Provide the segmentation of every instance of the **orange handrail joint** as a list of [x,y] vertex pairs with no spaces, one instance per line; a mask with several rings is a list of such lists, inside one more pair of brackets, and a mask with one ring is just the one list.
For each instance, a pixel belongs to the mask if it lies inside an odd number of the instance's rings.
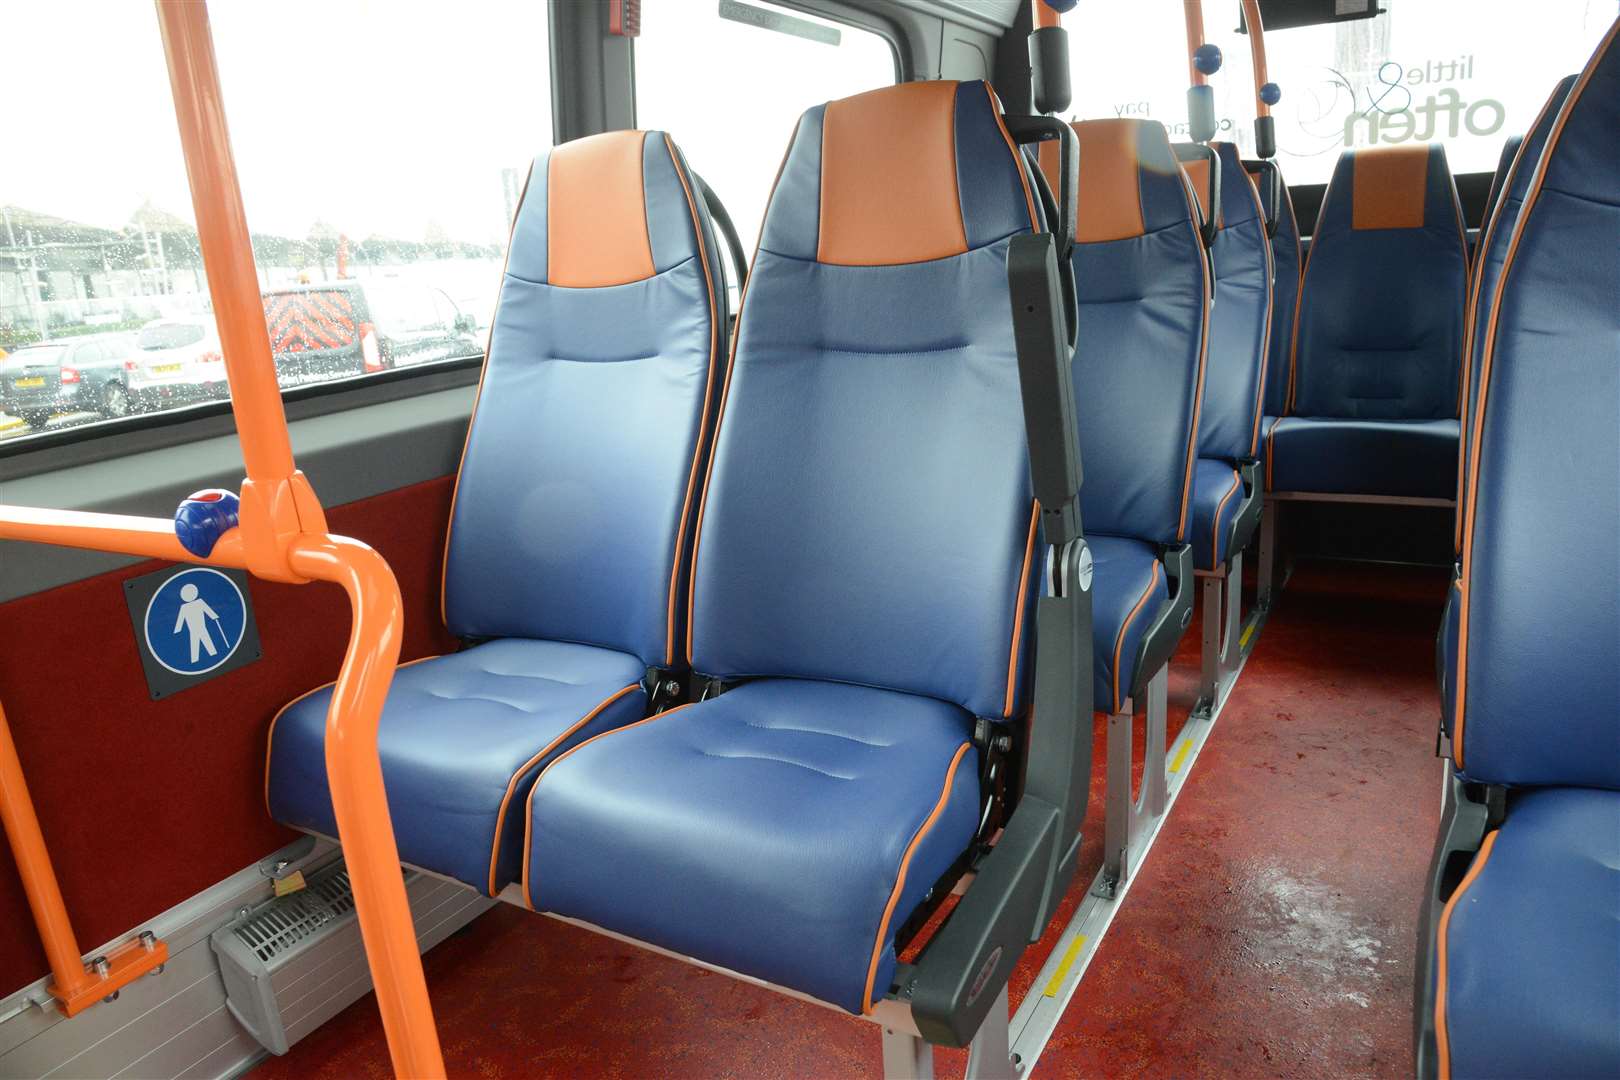
[[[401,648],[403,612],[399,588],[387,561],[361,542],[328,534],[324,511],[308,480],[295,466],[264,317],[245,214],[229,139],[207,8],[202,0],[155,0],[207,277],[209,282],[246,475],[241,488],[239,526],[225,534],[206,558],[197,558],[180,546],[171,520],[0,506],[0,538],[244,569],[263,579],[293,583],[324,581],[344,587],[354,612],[351,634],[328,715],[325,739],[327,768],[333,806],[382,1019],[397,1075],[430,1078],[445,1075],[385,795],[377,745],[378,724]],[[54,976],[50,991],[70,1017],[166,962],[168,947],[148,933],[93,960],[85,969],[4,714],[0,711],[0,812]]]

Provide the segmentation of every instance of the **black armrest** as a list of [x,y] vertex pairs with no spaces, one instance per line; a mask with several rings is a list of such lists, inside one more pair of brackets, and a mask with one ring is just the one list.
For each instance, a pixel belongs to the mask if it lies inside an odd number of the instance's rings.
[[1200,226],[1200,234],[1206,250],[1211,248],[1217,235],[1221,204],[1221,170],[1218,154],[1210,147],[1201,143],[1176,143],[1173,148],[1179,162],[1205,161],[1208,166],[1207,200],[1202,205],[1207,208]]
[[1243,488],[1243,496],[1231,526],[1226,548],[1228,560],[1249,546],[1261,519],[1263,504],[1263,493],[1260,489],[1257,459],[1244,459],[1238,462],[1238,470]]
[[1283,195],[1281,173],[1275,162],[1268,160],[1245,160],[1242,166],[1255,179],[1265,216],[1266,233],[1268,238],[1274,237],[1277,229]]
[[919,1031],[931,1044],[966,1046],[980,1028],[1028,943],[1038,939],[1077,871],[1081,824],[1088,803],[1092,745],[1092,560],[1082,535],[1079,509],[1080,463],[1059,259],[1071,234],[1075,167],[1072,129],[1042,116],[1023,130],[1060,131],[1066,148],[1062,182],[1071,216],[1059,215],[1059,231],[1015,236],[1008,249],[1007,269],[1034,493],[1041,503],[1043,537],[1054,548],[1045,587],[1036,603],[1034,698],[1024,756],[1025,768],[1017,806],[954,911],[928,942],[915,966],[898,973],[894,995],[909,1004]]
[[1088,802],[1093,738],[1090,555],[1081,539],[1057,551],[1060,567],[1053,576],[1066,586],[1066,595],[1042,596],[1037,604],[1035,697],[1022,795],[1001,836],[948,920],[928,943],[916,965],[900,979],[899,996],[910,1003],[920,1033],[932,1044],[965,1046],[977,1032],[1027,945],[1038,940],[1076,874],[1081,837],[1080,828]]
[[1078,494],[1082,476],[1076,427],[1070,358],[1064,320],[1064,301],[1059,283],[1056,239],[1052,233],[1015,236],[1008,249],[1007,270],[1034,494],[1040,502],[1046,541],[1058,548],[1081,535]]
[[1191,545],[1185,544],[1165,550],[1161,557],[1168,577],[1171,590],[1169,600],[1158,612],[1138,647],[1136,668],[1129,694],[1138,701],[1150,677],[1169,661],[1192,619],[1194,602],[1193,595],[1194,562]]

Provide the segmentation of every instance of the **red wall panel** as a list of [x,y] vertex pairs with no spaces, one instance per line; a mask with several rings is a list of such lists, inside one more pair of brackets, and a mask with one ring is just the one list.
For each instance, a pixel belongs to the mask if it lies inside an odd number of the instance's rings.
[[[263,659],[157,703],[148,694],[121,583],[163,565],[149,562],[0,604],[0,695],[82,949],[92,949],[257,860],[295,837],[268,817],[262,800],[266,734],[271,717],[291,698],[336,676],[349,632],[348,602],[338,586],[251,583]],[[402,588],[406,620],[402,660],[440,653],[454,647],[439,614],[440,573],[453,478],[443,477],[328,510],[329,528],[372,545],[388,559]],[[0,995],[10,994],[48,971],[8,846],[0,845],[0,924],[15,928],[0,938]]]

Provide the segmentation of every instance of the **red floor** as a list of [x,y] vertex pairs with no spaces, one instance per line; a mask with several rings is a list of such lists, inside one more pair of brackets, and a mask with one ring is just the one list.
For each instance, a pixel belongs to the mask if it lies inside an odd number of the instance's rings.
[[[1289,584],[1149,858],[1036,1069],[1036,1076],[1410,1076],[1410,1000],[1418,902],[1437,821],[1441,770],[1435,759],[1434,636],[1446,581],[1441,572],[1337,565],[1303,568]],[[692,1077],[827,1077],[880,1075],[879,1035],[871,1025],[502,905],[428,955],[425,967],[451,1076]],[[254,1075],[259,1078],[387,1076],[390,1069],[373,999],[367,997]],[[1028,988],[1095,869],[1100,833],[1101,771],[1093,785],[1086,866],[1044,940],[1029,951],[1011,982],[1014,1003]],[[1198,663],[1196,631],[1186,639],[1172,676],[1172,728],[1185,714]],[[961,1075],[966,1053],[939,1052],[940,1075]]]

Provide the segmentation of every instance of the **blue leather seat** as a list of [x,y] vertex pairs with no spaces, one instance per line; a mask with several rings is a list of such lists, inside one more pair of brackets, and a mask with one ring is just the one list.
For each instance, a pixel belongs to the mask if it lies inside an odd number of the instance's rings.
[[1455,1077],[1563,1076],[1592,1077],[1620,1075],[1620,807],[1620,792],[1574,788],[1531,789],[1513,798],[1505,820],[1476,859],[1477,872],[1460,892],[1445,926],[1445,1016],[1450,1072]]
[[[459,474],[447,550],[443,602],[447,627],[463,639],[495,639],[465,651],[401,668],[386,702],[377,742],[401,859],[493,893],[515,878],[521,860],[523,803],[533,777],[555,754],[602,730],[640,719],[648,709],[647,685],[679,662],[685,615],[684,566],[726,318],[717,246],[680,154],[662,132],[607,133],[556,147],[536,160],[516,220],[481,388]],[[272,817],[297,828],[335,835],[322,747],[330,687],[290,703],[271,724],[265,794]]]
[[[1510,140],[1504,149],[1505,169],[1499,165],[1500,189],[1492,201],[1474,261],[1465,328],[1463,381],[1466,394],[1462,416],[1473,417],[1478,391],[1479,358],[1484,346],[1485,322],[1507,250],[1526,193],[1552,126],[1577,77],[1572,74],[1559,82],[1525,136]],[[1473,430],[1466,422],[1461,433],[1460,465],[1465,467]],[[1458,505],[1465,495],[1465,472],[1459,470]],[[1460,515],[1456,539],[1461,544]],[[1511,159],[1506,151],[1518,144]]]
[[1442,145],[1402,144],[1342,153],[1324,200],[1303,280],[1292,357],[1292,392],[1288,418],[1276,417],[1267,430],[1267,480],[1270,491],[1454,499],[1460,370],[1467,255],[1460,208]]
[[[1074,123],[1080,146],[1080,199],[1073,256],[1078,307],[1077,340],[1072,372],[1084,481],[1081,491],[1082,517],[1096,562],[1093,606],[1094,702],[1099,710],[1118,713],[1153,673],[1140,654],[1141,638],[1169,599],[1163,555],[1187,542],[1205,364],[1211,287],[1194,204],[1164,127],[1155,121],[1104,119]],[[1149,593],[1147,583],[1156,576],[1159,586]]]
[[[1419,1071],[1458,1077],[1517,1075],[1613,1076],[1620,1070],[1620,709],[1620,530],[1620,371],[1615,342],[1620,339],[1620,180],[1620,53],[1617,20],[1557,114],[1523,198],[1486,315],[1476,414],[1477,438],[1470,455],[1458,594],[1441,645],[1452,757],[1457,777],[1439,850],[1428,926],[1433,960],[1419,986]],[[1477,853],[1448,897],[1446,869],[1471,849],[1459,839],[1473,807]]]
[[1000,723],[1021,714],[1030,571],[1040,560],[1005,266],[1009,243],[1037,219],[1029,186],[987,83],[912,82],[815,107],[802,117],[770,200],[740,319],[695,550],[689,659],[711,689],[705,700],[602,735],[557,758],[532,786],[525,888],[529,904],[863,1013],[890,991],[898,928],[974,846],[981,806],[974,718]]
[[1258,448],[1262,386],[1272,311],[1272,255],[1261,200],[1234,144],[1212,142],[1221,170],[1221,221],[1211,248],[1215,271],[1215,300],[1209,316],[1209,345],[1198,434],[1199,458],[1194,479],[1191,541],[1197,570],[1212,571],[1224,565],[1232,554],[1232,531],[1244,494],[1233,497],[1231,481],[1240,463],[1254,458]]
[[[1269,429],[1270,421],[1286,412],[1290,378],[1290,364],[1303,261],[1299,228],[1289,190],[1285,183],[1280,185],[1280,202],[1274,213],[1276,224],[1271,240],[1274,274],[1273,287],[1272,322],[1269,340],[1263,410],[1262,431]],[[1271,216],[1274,210],[1268,205],[1265,210]],[[1263,195],[1269,195],[1266,186],[1262,186]],[[1265,452],[1263,440],[1259,451]]]

